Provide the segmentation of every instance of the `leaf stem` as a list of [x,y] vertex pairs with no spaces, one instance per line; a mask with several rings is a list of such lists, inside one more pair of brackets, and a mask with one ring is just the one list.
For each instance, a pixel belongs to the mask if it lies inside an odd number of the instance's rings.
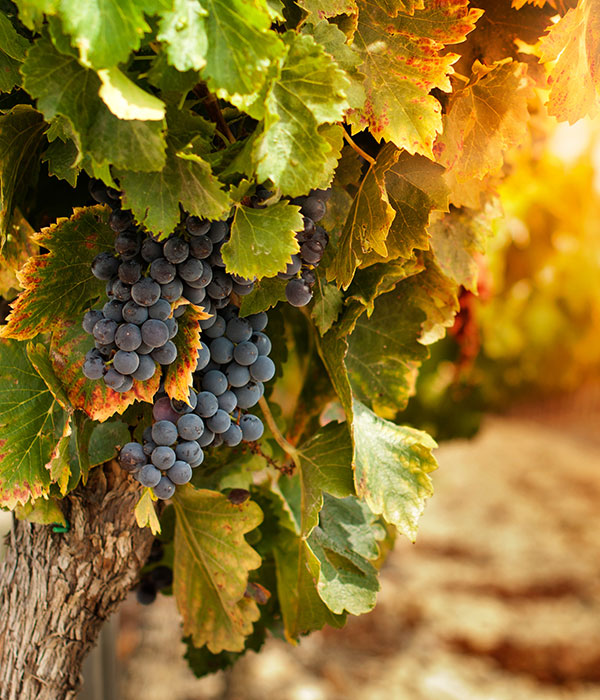
[[374,158],[364,151],[351,137],[345,129],[343,133],[345,140],[352,149],[373,166],[376,162]]
[[223,135],[227,138],[230,143],[234,143],[236,140],[227,123],[222,113],[217,97],[208,90],[207,86],[203,83],[200,83],[194,87],[193,91],[203,102],[211,118]]
[[299,468],[299,460],[298,451],[285,438],[280,431],[271,412],[270,408],[264,396],[259,400],[259,404],[262,410],[268,426],[272,433],[276,441],[283,451],[291,457],[294,462],[295,466]]

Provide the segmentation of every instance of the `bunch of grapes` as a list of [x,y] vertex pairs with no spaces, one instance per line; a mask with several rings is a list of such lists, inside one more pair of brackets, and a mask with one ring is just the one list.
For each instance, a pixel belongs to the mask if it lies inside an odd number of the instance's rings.
[[292,305],[298,307],[304,306],[309,303],[312,298],[312,288],[316,280],[315,268],[319,265],[329,241],[329,237],[326,231],[316,223],[323,218],[326,211],[326,203],[330,196],[331,190],[315,190],[307,196],[294,199],[292,203],[300,206],[304,224],[304,229],[295,235],[300,247],[299,253],[293,256],[285,271],[278,274],[281,279],[288,280],[286,287],[286,299]]

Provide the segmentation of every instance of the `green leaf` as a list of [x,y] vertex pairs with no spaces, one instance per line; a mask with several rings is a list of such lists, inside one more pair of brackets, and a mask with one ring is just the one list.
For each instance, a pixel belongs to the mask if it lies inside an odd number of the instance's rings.
[[367,506],[354,497],[338,499],[326,495],[319,525],[310,536],[309,543],[321,566],[318,587],[319,594],[330,610],[337,614],[347,612],[354,615],[358,615],[371,611],[375,605],[377,593],[380,587],[377,577],[377,570],[370,561],[376,559],[379,553],[373,526],[377,521]]
[[102,84],[99,90],[99,95],[113,114],[121,120],[161,121],[165,115],[165,105],[161,100],[142,89],[117,68],[113,67],[97,71]]
[[477,9],[469,9],[467,0],[450,0],[446,2],[431,2],[423,9],[397,11],[392,17],[376,2],[357,0],[359,15],[353,45],[363,59],[358,71],[365,75],[366,100],[362,108],[351,113],[349,120],[356,132],[368,127],[375,139],[389,141],[413,154],[419,153],[433,158],[432,147],[436,134],[442,131],[441,105],[430,93],[435,88],[448,92],[451,88],[449,78],[456,55],[443,50],[449,45],[462,42],[484,11]]
[[8,16],[3,11],[0,15],[0,50],[9,57],[18,62],[22,62],[30,45],[29,41],[23,36],[17,32]]
[[50,174],[67,181],[73,187],[77,186],[76,185],[80,169],[79,165],[80,158],[80,154],[76,144],[71,140],[64,142],[59,139],[55,139],[46,150],[42,160],[48,164],[48,170]]
[[318,276],[317,281],[313,289],[314,295],[314,299],[311,309],[311,315],[321,335],[323,335],[329,330],[340,314],[343,304],[343,293],[333,284],[327,284],[324,279]]
[[0,52],[0,92],[8,93],[12,91],[14,87],[19,86],[21,82],[20,65],[22,64],[1,51]]
[[231,228],[231,239],[222,246],[222,253],[227,271],[249,278],[271,277],[282,271],[291,260],[291,256],[300,250],[294,234],[303,228],[303,220],[298,207],[290,204],[286,201],[282,201],[260,210],[240,205],[236,207]]
[[273,308],[281,301],[286,301],[285,289],[287,282],[276,277],[265,277],[255,283],[253,291],[248,295],[242,297],[239,316],[243,317]]
[[115,457],[121,447],[131,440],[128,427],[123,421],[117,420],[113,420],[99,424],[85,419],[90,426],[91,432],[86,446],[87,452],[87,470],[109,461]]
[[149,527],[153,535],[157,535],[161,533],[161,526],[153,503],[156,499],[151,488],[145,488],[143,493],[135,507],[134,511],[137,524],[140,528]]
[[90,155],[99,164],[108,163],[124,168],[135,166],[138,171],[152,171],[161,169],[165,161],[165,144],[162,132],[163,122],[118,119],[106,106],[98,94],[102,84],[96,73],[81,66],[75,57],[59,53],[47,38],[41,37],[32,46],[23,65],[24,88],[37,102],[38,107],[48,122],[60,115],[68,119],[84,153]]
[[17,105],[8,112],[0,116],[0,199],[1,203],[0,218],[0,250],[4,242],[6,236],[10,229],[15,207],[23,208],[29,188],[36,184],[39,171],[39,153],[43,143],[44,133],[47,127],[40,113],[26,105]]
[[210,89],[220,97],[227,99],[237,95],[250,95],[259,91],[266,77],[270,64],[278,59],[284,52],[284,46],[278,34],[271,30],[271,19],[269,10],[264,0],[201,0],[201,4],[208,14],[205,20],[205,32],[208,39],[208,47],[206,53],[206,64],[203,69],[202,74]]
[[162,19],[159,26],[158,40],[166,42],[166,52],[170,64],[182,72],[192,69],[198,71],[206,65],[206,57],[208,45],[208,39],[206,31],[205,18],[208,13],[198,0],[175,0],[172,9],[162,14]]
[[413,542],[416,536],[418,521],[425,507],[425,501],[434,493],[429,473],[437,469],[437,463],[430,451],[437,446],[431,437],[422,431],[400,426],[378,417],[360,402],[354,401],[355,475],[356,493],[364,499],[373,513],[383,515],[386,521],[394,525]]
[[56,449],[68,426],[68,416],[53,396],[46,383],[31,364],[27,354],[25,344],[10,340],[1,340],[0,348],[0,506],[12,508],[18,503],[24,504],[30,499],[36,499],[47,493],[52,480],[51,469],[57,466]]
[[15,517],[20,520],[25,520],[35,523],[45,525],[59,524],[66,527],[66,519],[56,500],[52,498],[40,498],[32,502],[30,501],[23,505],[17,506],[15,510]]
[[339,122],[348,106],[345,90],[350,85],[346,75],[316,41],[309,35],[299,35],[289,32],[285,37],[288,48],[287,54],[281,65],[280,73],[270,86],[266,99],[263,132],[254,143],[254,155],[257,165],[257,173],[260,180],[271,180],[285,194],[295,196],[307,193],[311,188],[321,186],[324,175],[332,169],[328,159],[333,147],[318,129],[321,124]]
[[187,93],[199,82],[199,76],[197,72],[190,70],[185,72],[181,72],[168,64],[168,60],[165,51],[160,51],[152,62],[147,77],[149,83],[165,93],[174,92]]
[[[65,30],[71,37],[72,44],[78,49],[82,63],[97,69],[112,67],[127,60],[131,51],[138,49],[142,38],[151,28],[145,19],[144,13],[151,15],[168,4],[162,0],[102,0],[92,3],[82,3],[77,0],[60,0],[60,16]],[[47,12],[49,3],[45,2]]]
[[137,221],[162,238],[171,234],[180,220],[180,203],[188,213],[204,218],[215,219],[222,218],[229,210],[231,204],[229,196],[222,188],[221,184],[212,172],[209,164],[196,154],[177,153],[170,147],[167,152],[167,159],[164,169],[155,173],[143,173],[126,170],[117,171],[117,176],[124,191],[124,204],[133,211]]
[[319,515],[323,502],[323,491],[341,498],[354,494],[352,464],[352,446],[347,424],[329,423],[298,449],[300,465],[301,501],[301,533],[307,537],[318,523]]
[[65,389],[72,407],[83,411],[94,420],[103,422],[115,414],[121,414],[136,401],[152,402],[153,397],[159,387],[161,374],[158,370],[150,380],[143,382],[134,380],[133,387],[127,392],[119,393],[112,390],[101,380],[90,380],[85,377],[82,370],[86,352],[93,346],[93,339],[82,330],[81,324],[78,320],[76,323],[67,322],[55,324],[51,344],[51,359],[54,370]]
[[20,273],[20,277],[24,290],[13,304],[5,326],[0,329],[0,335],[21,340],[31,338],[42,332],[51,332],[61,321],[75,320],[80,324],[82,312],[91,306],[91,301],[104,294],[105,284],[93,277],[90,266],[93,259],[101,251],[113,251],[114,233],[107,223],[109,212],[108,208],[100,206],[75,210],[71,218],[61,220],[37,234],[35,240],[37,244],[47,249],[47,253],[30,258]]
[[193,304],[188,304],[183,315],[178,318],[178,332],[173,340],[178,352],[176,360],[168,366],[164,379],[164,389],[169,397],[173,399],[188,402],[189,392],[193,382],[193,374],[196,368],[198,356],[198,350],[201,345],[199,321],[210,316]]
[[260,508],[250,500],[238,506],[233,504],[224,495],[214,491],[197,490],[188,486],[178,489],[174,501],[176,519],[174,548],[174,592],[183,620],[184,635],[191,635],[195,646],[200,647],[206,644],[210,652],[241,651],[244,647],[245,638],[252,632],[252,623],[258,619],[259,613],[255,602],[244,597],[248,579],[248,572],[261,566],[261,557],[244,541],[244,534],[256,528],[263,518]]

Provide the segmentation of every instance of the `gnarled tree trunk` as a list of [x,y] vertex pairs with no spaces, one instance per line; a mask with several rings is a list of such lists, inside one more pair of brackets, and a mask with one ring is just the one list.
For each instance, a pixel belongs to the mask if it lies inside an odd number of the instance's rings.
[[87,485],[79,487],[62,502],[64,513],[70,525],[69,533],[55,534],[51,527],[16,521],[10,537],[6,558],[0,569],[0,700],[74,700],[79,687],[82,662],[96,640],[103,623],[125,598],[148,555],[153,538],[149,530],[137,527],[133,512],[140,488],[114,463],[91,471]]

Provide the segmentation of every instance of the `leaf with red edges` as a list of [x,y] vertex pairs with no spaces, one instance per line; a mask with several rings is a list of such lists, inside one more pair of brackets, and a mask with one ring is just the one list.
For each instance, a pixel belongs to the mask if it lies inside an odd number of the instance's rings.
[[54,370],[64,387],[73,408],[82,410],[92,419],[103,422],[115,414],[121,414],[136,401],[151,402],[160,385],[160,372],[157,370],[152,378],[145,382],[135,381],[131,390],[120,394],[107,387],[102,380],[89,380],[83,374],[82,369],[86,353],[93,345],[89,335],[84,332],[79,324],[65,322],[57,326],[52,335],[50,357]]
[[45,254],[31,257],[17,275],[24,289],[13,304],[6,325],[0,329],[0,336],[21,340],[32,338],[41,332],[52,332],[59,322],[76,320],[80,321],[83,311],[90,307],[92,300],[104,293],[105,283],[98,280],[91,274],[91,264],[95,256],[102,251],[113,251],[115,234],[107,223],[110,210],[103,206],[76,209],[72,217],[61,219],[35,236],[35,242],[49,251]]
[[178,320],[179,329],[174,341],[178,352],[176,360],[166,370],[164,385],[165,390],[170,398],[187,402],[189,390],[192,385],[193,375],[197,362],[197,353],[201,343],[199,321],[211,316],[192,304],[188,304],[184,314]]

